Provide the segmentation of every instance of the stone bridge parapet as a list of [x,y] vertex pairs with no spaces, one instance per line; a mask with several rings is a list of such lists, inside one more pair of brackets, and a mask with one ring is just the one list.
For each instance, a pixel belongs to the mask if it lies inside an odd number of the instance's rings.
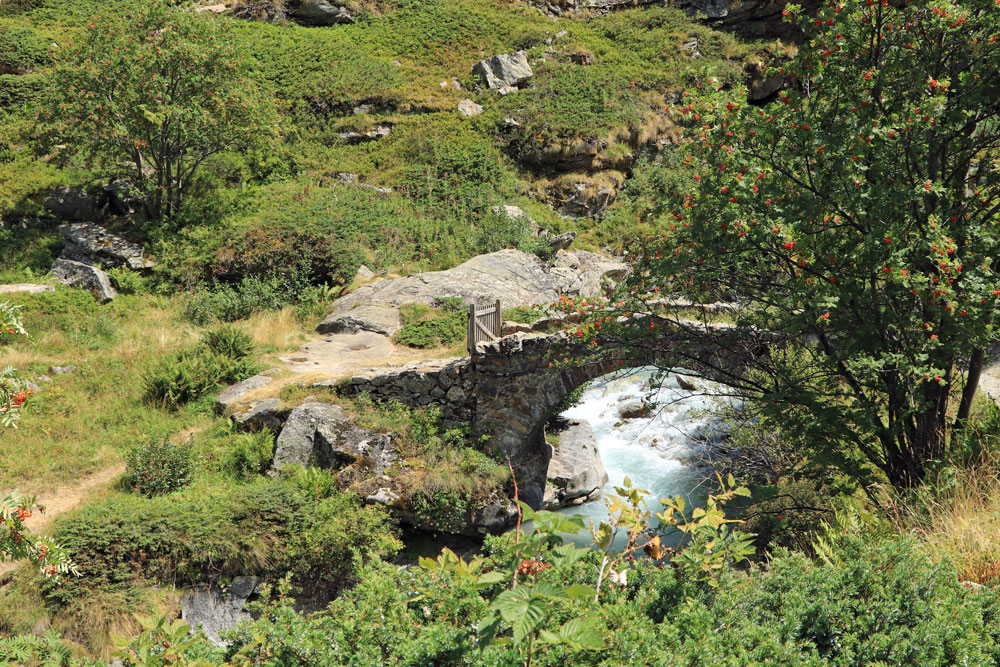
[[[533,506],[541,505],[546,472],[551,451],[544,439],[545,424],[569,395],[580,386],[617,368],[653,364],[672,343],[666,336],[660,348],[626,348],[618,341],[605,341],[593,347],[575,341],[564,332],[551,334],[535,333],[515,333],[492,342],[478,344],[475,356],[432,362],[421,362],[390,370],[382,369],[358,375],[338,385],[343,394],[355,396],[365,392],[378,401],[396,400],[411,407],[439,406],[443,425],[449,427],[465,422],[472,423],[475,432],[491,436],[488,446],[511,462],[517,475],[521,498]],[[688,351],[688,358],[697,366],[699,357],[717,368],[726,364],[715,345]],[[711,330],[722,339],[732,332],[727,325]],[[673,344],[681,345],[679,337]]]

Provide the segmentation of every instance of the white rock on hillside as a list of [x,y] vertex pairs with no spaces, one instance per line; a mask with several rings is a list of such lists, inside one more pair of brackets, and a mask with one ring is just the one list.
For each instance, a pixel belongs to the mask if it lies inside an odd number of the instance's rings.
[[508,54],[496,55],[478,62],[472,68],[473,74],[479,76],[483,83],[490,89],[499,89],[505,86],[515,87],[523,83],[529,78],[533,76],[533,72],[523,51]]

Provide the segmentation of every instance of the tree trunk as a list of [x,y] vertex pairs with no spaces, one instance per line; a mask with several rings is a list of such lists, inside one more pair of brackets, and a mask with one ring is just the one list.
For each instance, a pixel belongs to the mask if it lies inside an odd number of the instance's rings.
[[970,359],[966,382],[963,391],[958,411],[954,425],[954,430],[961,430],[965,426],[970,414],[972,405],[980,380],[985,358],[985,350],[981,348],[974,351]]

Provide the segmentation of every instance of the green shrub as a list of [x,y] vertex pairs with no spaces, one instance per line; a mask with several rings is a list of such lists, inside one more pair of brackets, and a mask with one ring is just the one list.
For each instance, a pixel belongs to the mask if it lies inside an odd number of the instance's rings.
[[45,89],[47,78],[44,74],[31,73],[22,75],[0,74],[0,109],[15,107],[30,102],[36,101]]
[[189,484],[192,478],[194,467],[194,457],[193,448],[187,443],[175,444],[166,439],[155,439],[137,445],[130,450],[126,457],[125,484],[135,492],[148,497],[173,492]]
[[274,276],[263,278],[255,276],[246,276],[237,284],[216,283],[195,293],[185,302],[185,317],[196,324],[202,325],[217,321],[230,322],[246,318],[256,312],[278,310],[288,303],[288,293],[281,280]]
[[107,272],[114,286],[120,293],[133,295],[148,292],[149,279],[136,272],[123,267],[112,267]]
[[260,479],[249,484],[212,486],[201,483],[167,496],[147,497],[117,494],[90,504],[86,510],[61,517],[56,523],[55,538],[69,550],[84,576],[44,587],[48,599],[62,605],[96,587],[118,588],[143,578],[178,584],[202,582],[207,578],[252,574],[281,574],[291,571],[304,579],[350,577],[357,557],[361,561],[393,553],[398,547],[384,511],[362,505],[356,498],[338,494],[318,504],[285,482]]
[[206,347],[184,350],[159,361],[148,371],[143,379],[146,397],[150,402],[172,409],[176,409],[211,392],[220,384],[231,384],[248,378],[260,371],[262,367],[251,357],[232,358],[215,353]]
[[408,501],[408,507],[420,521],[429,525],[434,529],[451,532],[457,532],[465,526],[466,518],[470,508],[469,498],[455,490],[439,489],[432,491],[419,491],[411,496]]
[[223,459],[222,468],[225,473],[237,480],[248,480],[263,474],[270,468],[274,454],[274,435],[267,429],[252,433],[246,433],[233,435],[230,444],[230,448]]
[[0,73],[7,74],[15,74],[22,73],[36,66],[49,62],[49,49],[45,42],[34,29],[25,27],[13,26],[0,31]]
[[551,246],[545,238],[531,236],[530,224],[526,218],[512,218],[508,216],[491,213],[483,218],[475,228],[473,239],[473,247],[479,255],[509,248],[513,248],[535,255],[544,260],[551,259],[553,252]]
[[506,321],[512,321],[522,323],[531,323],[545,316],[545,311],[537,307],[517,306],[518,307],[507,308],[503,309],[503,319]]
[[202,336],[202,342],[212,353],[235,360],[249,357],[255,353],[255,345],[251,336],[240,328],[230,325],[220,325],[209,330]]
[[603,138],[616,128],[635,127],[642,121],[643,111],[635,88],[615,69],[605,66],[581,67],[570,65],[551,64],[539,68],[533,80],[535,85],[519,100],[507,98],[502,102],[503,108],[521,123],[510,144],[519,159],[538,162],[544,149],[552,144],[576,138],[589,140]]
[[282,476],[313,500],[320,500],[331,497],[336,490],[336,477],[330,470],[314,467],[304,467],[296,465],[290,465],[282,468]]
[[405,305],[400,310],[402,326],[395,336],[396,342],[413,348],[429,348],[441,345],[452,345],[466,338],[467,315],[461,308],[461,298],[456,301],[439,301],[440,305],[434,309],[418,304]]

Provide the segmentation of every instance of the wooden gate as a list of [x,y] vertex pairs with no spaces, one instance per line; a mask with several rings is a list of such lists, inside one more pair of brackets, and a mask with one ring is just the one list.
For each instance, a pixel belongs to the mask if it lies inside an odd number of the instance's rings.
[[498,299],[495,303],[484,305],[470,304],[469,309],[467,331],[467,346],[470,356],[474,356],[477,343],[493,341],[501,337],[502,319],[500,302]]

